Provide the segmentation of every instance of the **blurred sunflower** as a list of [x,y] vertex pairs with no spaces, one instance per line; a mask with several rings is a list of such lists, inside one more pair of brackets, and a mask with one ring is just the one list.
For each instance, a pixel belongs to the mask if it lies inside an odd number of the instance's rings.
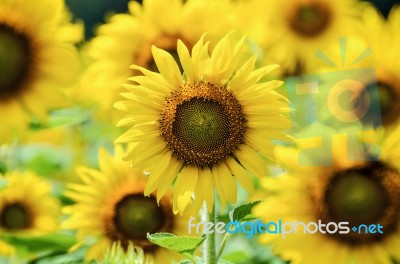
[[[299,148],[281,147],[277,148],[277,159],[282,160],[287,171],[284,175],[267,179],[262,182],[262,186],[268,191],[268,199],[256,207],[254,211],[255,215],[269,221],[298,221],[306,223],[311,222],[325,224],[324,233],[304,234],[302,228],[295,234],[287,234],[284,239],[278,235],[262,235],[260,239],[261,243],[273,243],[275,252],[293,263],[315,264],[320,263],[332,264],[341,263],[367,264],[384,263],[391,263],[391,257],[400,260],[399,248],[400,244],[400,178],[399,169],[400,141],[398,136],[399,130],[392,134],[380,136],[384,141],[379,140],[376,133],[371,142],[380,142],[381,156],[376,160],[371,159],[372,155],[376,155],[375,151],[363,145],[354,145],[350,147],[348,139],[345,135],[335,136],[332,142],[333,150],[332,165],[328,166],[318,165],[324,159],[329,158],[329,152],[318,151],[318,155],[308,155],[309,160],[316,162],[315,166],[304,166],[299,163],[299,155],[302,151],[317,142],[313,140],[309,141],[307,146],[299,146]],[[332,225],[326,226],[331,222],[349,222],[349,228],[361,225],[379,224],[383,226],[383,235],[378,232],[362,233],[352,232],[345,234],[339,234]],[[358,158],[359,162],[352,158]]]
[[[337,78],[342,78],[346,73],[349,79],[353,79],[357,81],[361,84],[357,92],[357,100],[349,100],[347,109],[358,109],[354,112],[358,117],[361,112],[369,111],[367,118],[360,119],[366,126],[371,124],[378,126],[382,124],[387,128],[395,128],[400,119],[400,73],[400,41],[398,33],[400,29],[400,7],[394,7],[391,11],[387,20],[371,5],[365,5],[363,9],[363,35],[351,38],[341,39],[341,44],[335,43],[323,49],[323,61],[316,58],[309,62],[321,72],[330,72],[327,76],[332,77],[332,80],[323,80],[322,84],[321,93],[317,95],[320,99],[315,100],[323,102],[330,92],[330,88],[338,82]],[[323,110],[327,107],[324,102],[318,112],[322,119],[329,118],[332,114]],[[355,83],[346,88],[346,90],[354,90]],[[326,67],[327,61],[330,66]]]
[[[58,226],[58,222],[60,214],[60,205],[57,199],[50,194],[51,188],[49,183],[30,172],[21,172],[13,171],[5,174],[4,178],[8,184],[0,191],[0,233],[7,233],[15,235],[39,235],[56,230]],[[0,246],[0,253],[4,253],[4,250],[9,251],[6,247]]]
[[374,55],[375,63],[373,66],[376,70],[376,79],[370,81],[369,85],[377,85],[379,96],[373,96],[374,99],[379,100],[380,104],[383,124],[386,126],[395,126],[400,120],[400,38],[398,33],[400,30],[400,6],[393,7],[389,15],[387,20],[372,6],[367,6],[364,11],[363,16],[365,35],[366,40]]
[[22,0],[0,1],[0,114],[2,118],[2,128],[0,134],[0,143],[11,139],[27,127],[28,122],[27,114],[32,114],[43,122],[46,118],[47,110],[65,105],[65,100],[61,88],[71,85],[77,75],[79,68],[77,53],[73,45],[81,37],[82,31],[81,25],[73,25],[68,22],[68,18],[63,0],[41,0],[34,2],[27,2]]
[[208,32],[208,38],[213,39],[219,38],[231,29],[231,21],[229,13],[230,8],[229,1],[225,0],[214,1],[194,0],[185,1],[181,0],[144,0],[142,5],[135,1],[129,2],[129,14],[118,14],[111,16],[108,23],[99,27],[96,36],[87,47],[86,52],[90,64],[82,79],[80,93],[86,90],[86,95],[83,100],[96,103],[99,110],[99,118],[117,122],[122,117],[120,112],[113,109],[113,104],[122,90],[120,84],[125,82],[128,77],[140,73],[129,68],[133,63],[154,71],[158,71],[151,53],[151,46],[154,45],[169,51],[177,58],[176,47],[177,39],[180,39],[191,48],[204,32]]
[[254,10],[262,10],[261,14],[265,19],[265,26],[267,31],[273,30],[274,34],[269,34],[268,38],[273,38],[272,43],[269,40],[268,52],[276,59],[279,64],[286,69],[287,74],[299,74],[311,71],[309,70],[308,59],[314,57],[317,50],[322,48],[332,42],[336,42],[338,37],[348,36],[350,34],[355,34],[357,28],[360,9],[358,5],[362,5],[358,2],[353,0],[341,0],[337,1],[327,0],[273,0],[268,3],[267,9],[264,0],[253,1]]
[[252,192],[254,188],[252,180],[247,171],[258,177],[264,176],[266,172],[266,165],[259,153],[271,159],[273,146],[271,139],[286,138],[282,130],[289,127],[289,121],[283,114],[288,111],[287,103],[282,96],[273,90],[283,83],[279,81],[259,82],[262,77],[279,66],[273,65],[254,70],[256,55],[249,58],[242,52],[244,48],[244,37],[237,43],[231,33],[218,42],[210,57],[208,52],[209,42],[204,43],[203,36],[194,47],[190,56],[188,48],[178,39],[178,51],[180,62],[184,71],[182,75],[176,62],[171,54],[153,46],[152,50],[154,59],[160,73],[153,72],[139,66],[132,67],[141,71],[143,75],[129,78],[139,85],[126,85],[128,92],[120,94],[128,100],[116,103],[117,108],[128,113],[118,124],[130,126],[129,130],[118,138],[116,142],[133,143],[127,157],[135,167],[143,168],[150,171],[149,181],[146,186],[145,192],[146,196],[157,189],[157,197],[162,197],[175,179],[173,212],[183,212],[191,200],[192,194],[195,193],[196,208],[200,208],[205,200],[210,211],[213,207],[215,185],[223,206],[228,202],[236,202],[236,179],[247,191]]
[[65,229],[76,229],[78,238],[82,240],[77,247],[94,237],[97,242],[88,249],[85,259],[90,260],[97,258],[101,258],[114,242],[120,243],[123,248],[127,249],[130,244],[142,248],[145,254],[146,263],[153,261],[157,263],[166,263],[177,256],[169,251],[156,246],[147,240],[146,233],[168,232],[182,235],[186,233],[186,224],[188,219],[184,217],[176,217],[172,214],[171,203],[168,197],[163,198],[159,203],[153,194],[146,198],[143,194],[147,178],[142,171],[130,168],[129,163],[121,160],[123,153],[122,148],[117,147],[115,157],[110,156],[103,148],[99,152],[99,159],[100,171],[88,168],[81,168],[78,173],[82,180],[83,184],[69,184],[66,195],[77,203],[65,208],[64,212],[71,216],[62,224]]

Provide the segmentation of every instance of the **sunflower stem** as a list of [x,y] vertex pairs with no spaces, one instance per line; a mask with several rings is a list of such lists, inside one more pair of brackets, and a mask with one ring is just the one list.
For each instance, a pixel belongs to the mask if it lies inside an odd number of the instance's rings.
[[205,242],[205,253],[204,251],[205,257],[205,264],[215,264],[217,263],[216,242],[216,238],[215,229],[216,221],[215,204],[215,200],[214,198],[213,208],[210,214],[208,214],[208,209],[205,205],[203,213],[207,218],[207,221],[213,223],[213,226],[211,231],[208,235],[207,233],[207,238]]
[[226,233],[221,244],[221,246],[218,252],[217,258],[218,260],[221,256],[225,248],[227,242],[230,237],[231,234],[230,233]]

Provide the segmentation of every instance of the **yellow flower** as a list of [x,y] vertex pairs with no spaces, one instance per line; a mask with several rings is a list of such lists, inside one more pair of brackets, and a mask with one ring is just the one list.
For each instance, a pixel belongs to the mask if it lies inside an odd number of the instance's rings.
[[[80,92],[85,91],[84,100],[97,104],[100,119],[116,122],[122,117],[120,112],[113,109],[113,103],[118,99],[122,99],[118,95],[122,90],[120,84],[125,82],[128,77],[140,73],[129,68],[133,63],[153,70],[158,71],[151,53],[152,44],[172,52],[176,58],[176,39],[180,39],[191,48],[204,32],[208,32],[208,38],[213,39],[220,38],[231,29],[231,19],[225,14],[229,12],[229,1],[225,0],[215,1],[193,0],[186,1],[178,0],[144,0],[142,6],[136,1],[129,2],[129,14],[117,14],[111,17],[108,23],[99,27],[96,37],[91,41],[86,50],[87,57],[91,62],[82,79]],[[208,17],[213,19],[204,19]]]
[[172,55],[161,49],[153,47],[153,56],[160,73],[153,72],[139,66],[133,66],[142,72],[143,76],[137,76],[130,78],[139,85],[126,85],[128,92],[121,94],[128,100],[116,103],[117,108],[128,113],[118,124],[130,126],[129,130],[117,139],[116,142],[132,143],[130,152],[126,155],[134,166],[150,171],[149,181],[145,190],[146,195],[156,190],[158,198],[162,197],[174,180],[174,212],[183,212],[191,201],[192,193],[195,193],[196,208],[200,208],[205,200],[210,211],[213,207],[215,186],[223,205],[237,200],[236,179],[250,193],[254,189],[252,179],[248,173],[260,177],[265,175],[266,166],[260,154],[271,157],[273,145],[270,139],[277,138],[285,138],[282,129],[289,127],[289,121],[283,115],[288,109],[283,97],[273,90],[281,85],[281,81],[260,82],[260,79],[278,66],[273,65],[254,70],[255,56],[249,58],[242,53],[244,46],[244,37],[237,43],[230,33],[218,42],[210,57],[208,52],[209,42],[204,43],[203,37],[193,48],[191,55],[182,41],[178,40],[178,55],[184,71],[183,77]]
[[[336,42],[339,37],[347,36],[354,33],[359,21],[358,21],[360,9],[356,1],[350,0],[341,0],[337,1],[327,0],[271,0],[266,6],[265,1],[259,0],[253,2],[253,9],[259,16],[254,15],[250,12],[247,16],[249,20],[254,20],[258,25],[260,22],[258,17],[264,17],[265,32],[258,30],[257,34],[265,35],[264,47],[270,56],[264,56],[268,59],[271,55],[285,69],[287,74],[300,74],[310,71],[308,60],[314,57],[317,50],[322,48],[332,42]],[[260,39],[257,35],[253,38]]]
[[[388,129],[394,129],[400,120],[400,106],[399,102],[400,98],[400,45],[398,33],[400,29],[400,7],[394,7],[391,11],[387,20],[372,6],[366,5],[363,10],[363,36],[342,39],[342,47],[338,42],[321,50],[324,55],[327,59],[319,60],[316,57],[312,62],[315,68],[319,67],[320,72],[332,72],[327,76],[343,76],[347,74],[348,79],[353,79],[360,83],[359,88],[357,92],[358,100],[350,100],[348,107],[358,116],[362,112],[370,111],[368,118],[361,118],[364,124],[370,124],[379,125],[382,123]],[[320,92],[321,103],[325,99],[331,91],[332,82],[328,81],[326,87],[321,87]],[[347,90],[351,90],[355,91],[355,83],[351,83],[350,87],[342,86]],[[323,119],[331,113],[325,113],[321,115]],[[323,62],[325,67],[321,67]],[[321,108],[326,108],[323,104]],[[330,66],[326,67],[328,62]]]
[[376,70],[376,80],[371,80],[371,85],[374,84],[378,86],[379,97],[376,95],[374,99],[379,100],[381,111],[383,124],[386,126],[396,126],[400,120],[400,104],[398,103],[400,99],[400,38],[398,33],[400,30],[400,6],[393,7],[389,15],[387,21],[373,6],[368,6],[364,12],[365,37],[368,45],[371,48],[375,62],[373,66]]
[[0,134],[0,143],[11,139],[27,127],[27,115],[31,114],[42,121],[46,118],[47,110],[65,105],[65,99],[62,89],[72,84],[79,70],[79,63],[73,43],[80,37],[81,27],[77,25],[73,25],[68,22],[68,18],[63,1],[59,0],[41,0],[34,2],[19,0],[7,1],[0,2],[0,113],[2,117],[2,128]]
[[[299,163],[299,158],[305,149],[322,144],[312,140],[308,141],[308,146],[277,148],[277,159],[282,160],[285,165],[286,171],[283,175],[271,178],[262,182],[262,186],[267,190],[269,195],[267,199],[255,208],[254,213],[264,221],[301,222],[307,224],[313,222],[320,225],[324,233],[314,232],[316,225],[311,226],[312,233],[304,234],[303,226],[299,225],[297,233],[287,234],[284,239],[279,235],[266,234],[260,237],[261,243],[271,243],[274,247],[275,252],[292,263],[319,264],[350,263],[359,264],[390,263],[391,256],[399,260],[400,235],[399,231],[400,215],[400,176],[399,172],[400,142],[397,129],[394,133],[377,137],[378,133],[374,132],[365,143],[378,143],[380,147],[380,157],[371,145],[350,143],[350,139],[343,134],[334,136],[332,142],[332,152],[323,148],[314,155],[308,155],[309,166]],[[363,224],[368,225],[374,224],[376,229],[378,223],[383,227],[382,234],[378,232],[358,233],[351,229]],[[340,234],[337,229],[339,222],[347,222],[348,233]],[[323,160],[329,160],[332,156],[332,163],[321,165]],[[337,223],[335,233],[335,225],[329,222]]]
[[[8,183],[0,192],[0,233],[11,233],[15,235],[40,235],[57,230],[58,222],[60,214],[60,206],[58,200],[51,195],[51,187],[49,183],[30,172],[21,172],[13,171],[5,174],[3,179]],[[3,244],[0,248],[0,253],[12,253],[11,248]]]
[[97,241],[87,252],[85,259],[90,260],[104,256],[105,252],[110,249],[113,242],[119,242],[126,250],[131,242],[135,247],[141,247],[145,254],[146,263],[153,261],[157,263],[164,263],[176,258],[175,254],[156,246],[147,240],[146,233],[168,232],[182,235],[187,233],[187,217],[175,217],[172,213],[170,198],[166,197],[158,203],[154,195],[145,198],[143,194],[147,178],[141,170],[131,168],[128,162],[121,160],[123,153],[122,148],[116,148],[116,153],[113,158],[103,148],[99,152],[99,159],[100,171],[84,167],[77,172],[84,183],[70,183],[66,195],[75,201],[74,205],[65,208],[64,212],[71,215],[62,226],[67,229],[76,229],[78,238],[82,241],[77,246],[94,237]]

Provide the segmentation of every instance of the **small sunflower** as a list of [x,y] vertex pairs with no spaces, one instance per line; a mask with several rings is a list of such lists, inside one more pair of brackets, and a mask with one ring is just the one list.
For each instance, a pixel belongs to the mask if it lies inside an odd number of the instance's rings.
[[77,53],[73,45],[79,37],[81,28],[79,25],[73,25],[68,22],[68,18],[63,0],[40,0],[33,3],[20,0],[0,1],[0,113],[2,117],[2,128],[0,134],[0,142],[4,142],[25,129],[28,123],[27,114],[32,114],[43,121],[46,117],[47,110],[65,105],[65,100],[61,88],[71,85],[77,75],[79,68]]
[[284,239],[279,235],[262,235],[260,239],[263,243],[273,243],[275,252],[293,263],[315,264],[320,263],[349,263],[360,264],[391,263],[390,258],[400,259],[399,249],[400,243],[400,168],[399,159],[400,151],[399,130],[394,133],[384,136],[385,140],[377,140],[376,133],[373,138],[375,143],[380,142],[381,156],[376,159],[376,151],[362,144],[355,144],[350,148],[348,138],[343,135],[334,136],[332,143],[332,165],[326,166],[320,166],[318,162],[330,156],[329,151],[318,151],[318,155],[308,155],[309,160],[317,162],[314,166],[304,166],[298,162],[302,148],[283,147],[277,148],[277,159],[282,160],[287,171],[281,176],[274,177],[264,181],[262,185],[269,193],[269,198],[255,208],[254,213],[264,221],[293,221],[321,223],[327,226],[331,222],[349,222],[348,228],[361,225],[379,224],[383,226],[383,234],[376,232],[364,233],[360,234],[349,229],[350,233],[342,234],[333,231],[334,227],[330,224],[330,232],[323,228],[324,233],[304,234],[301,227],[297,234],[287,234]]
[[121,94],[128,100],[116,103],[117,108],[128,113],[118,124],[130,126],[129,130],[117,139],[116,142],[132,143],[131,149],[126,158],[132,161],[133,165],[150,171],[149,181],[145,190],[146,196],[157,189],[157,196],[161,198],[175,179],[173,212],[183,212],[191,200],[193,192],[198,209],[206,201],[209,210],[213,209],[214,191],[215,186],[223,205],[236,201],[236,179],[247,191],[252,192],[254,188],[252,180],[248,172],[258,177],[265,176],[266,166],[261,154],[271,158],[273,146],[271,139],[286,138],[282,130],[289,127],[289,121],[283,114],[288,111],[287,103],[282,96],[273,90],[283,83],[279,81],[260,82],[260,78],[279,66],[273,65],[254,70],[256,55],[249,58],[242,52],[244,48],[244,36],[237,44],[233,39],[232,34],[228,34],[218,42],[210,57],[208,52],[209,42],[204,43],[203,36],[193,48],[191,55],[182,41],[178,40],[178,55],[184,71],[183,77],[172,55],[153,46],[153,56],[160,73],[153,72],[139,66],[132,67],[141,71],[143,75],[130,78],[139,85],[126,85],[128,92]]
[[227,31],[232,30],[230,16],[225,15],[229,12],[229,1],[225,0],[217,1],[191,0],[187,1],[179,0],[144,0],[141,6],[137,1],[129,1],[129,14],[117,14],[111,17],[108,23],[99,27],[95,38],[91,41],[86,50],[87,57],[91,62],[82,79],[81,86],[86,93],[88,99],[94,98],[102,118],[116,122],[121,118],[120,113],[113,108],[113,104],[122,90],[120,84],[125,82],[128,77],[140,73],[129,68],[133,63],[154,71],[158,71],[151,52],[152,44],[170,52],[177,58],[176,47],[177,39],[181,40],[191,48],[204,32],[209,32],[208,37],[212,39],[221,38]]
[[[60,205],[57,199],[50,194],[51,188],[49,183],[30,172],[21,172],[13,171],[5,174],[4,179],[7,183],[5,187],[0,191],[0,233],[8,233],[16,235],[39,235],[57,230],[60,213]],[[11,251],[4,246],[1,246],[0,253],[4,250]]]
[[[267,42],[268,46],[266,48],[282,67],[286,69],[287,74],[301,74],[309,71],[308,60],[315,56],[315,52],[332,42],[336,42],[339,37],[347,36],[354,33],[358,24],[359,12],[358,2],[351,0],[341,0],[337,1],[327,0],[276,0],[270,1],[267,6],[264,1],[258,0],[253,3],[258,13],[265,18],[265,31],[274,33],[267,35],[268,39],[273,38],[273,40]],[[266,34],[260,31],[259,34]],[[258,18],[255,22],[259,23]]]
[[82,168],[78,171],[83,184],[70,183],[66,195],[75,201],[75,204],[64,209],[70,216],[62,226],[67,229],[74,229],[78,231],[77,235],[82,241],[78,245],[94,237],[97,242],[90,247],[84,259],[90,260],[104,256],[105,252],[110,249],[114,242],[119,243],[126,250],[130,244],[142,248],[145,254],[146,263],[153,261],[157,263],[166,263],[170,260],[176,258],[174,254],[153,244],[147,240],[147,233],[167,232],[184,235],[186,231],[187,217],[175,217],[172,212],[170,198],[166,197],[157,202],[155,195],[145,197],[143,193],[147,179],[141,170],[131,168],[129,163],[121,160],[123,153],[122,148],[116,148],[115,157],[110,156],[103,148],[99,152],[100,171],[88,168]]

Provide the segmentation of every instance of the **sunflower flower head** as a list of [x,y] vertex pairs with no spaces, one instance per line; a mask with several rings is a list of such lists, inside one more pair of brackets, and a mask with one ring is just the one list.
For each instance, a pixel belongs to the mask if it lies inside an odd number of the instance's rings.
[[6,173],[5,178],[7,184],[0,193],[0,231],[8,233],[38,235],[57,230],[58,224],[58,218],[60,214],[60,205],[56,198],[51,195],[51,189],[49,183],[41,179],[35,174],[28,172],[19,172],[15,171]]
[[64,3],[60,0],[51,1],[47,0],[40,0],[34,4],[19,0],[13,1],[0,1],[0,113],[2,117],[2,128],[0,134],[0,142],[4,142],[14,138],[28,127],[28,117],[34,117],[42,122],[46,121],[47,111],[64,106],[66,101],[64,88],[71,86],[75,80],[80,68],[77,54],[74,43],[80,40],[82,30],[81,26],[70,23]]
[[[399,259],[400,255],[397,249],[400,242],[399,224],[400,216],[400,178],[398,161],[400,146],[396,130],[391,133],[372,132],[367,138],[364,134],[358,139],[364,139],[356,144],[349,144],[350,140],[343,134],[336,134],[332,139],[332,151],[325,149],[317,154],[309,152],[308,160],[314,162],[314,166],[307,166],[298,163],[299,156],[314,143],[309,141],[308,146],[288,147],[280,147],[276,149],[277,159],[286,161],[284,174],[263,181],[262,185],[269,193],[269,198],[257,206],[254,211],[255,215],[265,220],[272,221],[294,222],[295,220],[311,226],[310,222],[322,224],[321,231],[312,233],[304,232],[301,226],[296,233],[288,235],[283,239],[279,236],[267,234],[260,237],[262,243],[274,243],[274,250],[278,254],[294,263],[315,263],[316,259],[321,260],[325,263],[352,263],[356,264],[373,263],[391,263],[390,258]],[[381,232],[370,232],[358,231],[363,226],[377,225],[381,226]],[[378,143],[380,148],[380,155],[367,146],[366,142]],[[348,232],[342,230],[338,232],[336,225],[348,226]],[[331,162],[327,165],[320,165],[323,158]],[[315,247],[320,247],[319,251],[309,251]],[[324,126],[325,131],[330,129]]]
[[[325,76],[340,77],[342,73],[348,72],[350,78],[356,80],[360,85],[353,84],[349,85],[349,89],[359,86],[358,92],[360,100],[353,100],[349,105],[353,110],[354,114],[359,116],[360,112],[371,111],[367,118],[360,118],[364,125],[371,125],[378,126],[382,125],[386,128],[394,129],[398,124],[400,120],[400,104],[397,103],[400,99],[400,49],[399,38],[397,33],[400,29],[399,23],[400,13],[400,7],[393,7],[386,20],[372,5],[365,5],[363,9],[363,34],[357,37],[343,38],[336,42],[319,51],[319,56],[313,60],[314,68],[318,68],[320,72],[331,72]],[[316,99],[322,102],[322,96],[327,96],[331,89],[327,86],[323,86],[328,89],[321,89],[321,99]],[[321,118],[325,120],[328,115],[321,109]],[[331,85],[332,81],[324,80],[324,83]],[[329,61],[322,58],[329,58],[330,63],[326,63]]]
[[[131,168],[128,162],[121,160],[124,153],[123,148],[117,147],[113,157],[102,148],[99,152],[99,170],[84,167],[78,168],[78,173],[83,183],[70,183],[65,194],[76,203],[63,209],[66,214],[70,216],[63,224],[62,228],[77,230],[77,236],[80,242],[70,250],[73,250],[83,244],[92,242],[84,258],[88,261],[95,259],[105,262],[107,258],[118,258],[120,249],[121,246],[125,252],[133,245],[135,254],[139,258],[145,259],[145,263],[151,262],[160,263],[164,260],[169,260],[177,258],[177,256],[153,244],[147,240],[147,233],[167,232],[181,234],[185,234],[187,217],[176,218],[172,212],[172,202],[168,195],[158,201],[153,193],[146,198],[143,194],[147,178],[141,170]],[[112,248],[115,243],[119,245]]]
[[[265,31],[269,33],[261,31],[254,33],[250,31],[250,33],[259,34],[266,39],[263,45],[266,51],[271,52],[275,58],[282,66],[285,70],[286,75],[298,75],[313,71],[312,66],[309,61],[313,59],[316,51],[335,41],[340,37],[358,35],[360,26],[361,8],[364,4],[359,1],[349,0],[341,0],[337,1],[327,0],[273,0],[267,6],[263,0],[257,0],[255,1],[249,1],[260,17],[264,19]],[[253,18],[253,13],[247,15],[250,20],[255,20],[255,23],[259,23],[258,18]]]
[[279,81],[261,82],[261,78],[279,66],[273,65],[255,70],[256,56],[249,57],[244,54],[244,37],[235,43],[233,32],[220,39],[210,55],[208,51],[210,43],[204,41],[204,36],[196,43],[190,53],[182,41],[178,40],[177,51],[183,72],[181,72],[175,60],[168,52],[153,46],[152,51],[159,73],[151,71],[139,66],[132,66],[144,75],[129,78],[137,84],[125,86],[128,92],[121,94],[127,100],[115,103],[115,107],[128,113],[118,124],[130,126],[128,131],[118,138],[116,142],[131,143],[130,150],[126,157],[134,166],[148,170],[150,174],[145,191],[146,195],[156,190],[159,200],[169,188],[171,183],[175,180],[173,209],[175,213],[184,211],[191,202],[194,192],[196,208],[200,208],[205,200],[210,211],[213,206],[215,187],[224,206],[227,202],[235,202],[237,193],[236,179],[249,192],[253,192],[252,176],[260,177],[266,174],[266,165],[261,155],[272,159],[272,139],[286,138],[282,130],[289,127],[289,121],[283,114],[289,110],[283,96],[273,91],[283,83]]
[[400,104],[397,103],[400,99],[400,61],[400,48],[398,32],[400,29],[399,19],[400,21],[400,6],[393,6],[386,20],[374,7],[367,5],[363,11],[364,35],[367,43],[371,49],[375,60],[376,76],[375,80],[370,81],[369,85],[376,85],[378,89],[378,95],[371,100],[379,101],[383,124],[387,128],[394,128],[400,123]]

